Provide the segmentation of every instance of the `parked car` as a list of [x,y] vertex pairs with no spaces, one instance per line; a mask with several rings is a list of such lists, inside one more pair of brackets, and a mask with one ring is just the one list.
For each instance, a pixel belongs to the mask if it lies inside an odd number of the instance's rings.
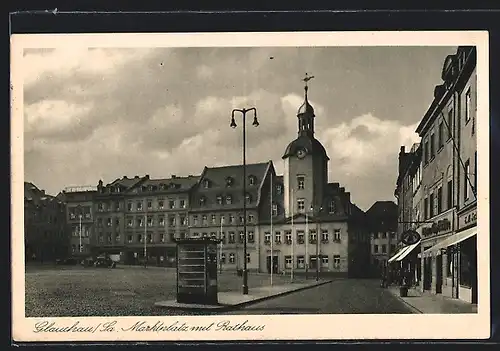
[[102,256],[98,256],[94,262],[94,266],[97,267],[104,267],[115,268],[116,266],[116,262],[112,260],[109,256],[105,256],[101,255]]

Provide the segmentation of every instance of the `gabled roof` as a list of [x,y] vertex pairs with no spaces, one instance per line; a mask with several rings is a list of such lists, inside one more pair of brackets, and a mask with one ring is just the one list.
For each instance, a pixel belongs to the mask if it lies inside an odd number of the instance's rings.
[[[205,167],[193,194],[193,199],[191,203],[192,208],[196,210],[206,210],[211,209],[224,210],[239,209],[243,207],[244,196],[243,193],[243,165],[231,165],[220,167]],[[251,202],[247,205],[249,208],[257,206],[260,200],[260,190],[266,174],[272,164],[270,161],[265,163],[246,164],[246,193],[250,196]],[[217,196],[221,196],[223,201],[222,205],[218,204],[217,200]],[[231,196],[231,204],[226,204],[226,196]],[[204,200],[204,204],[199,204],[202,197]],[[251,185],[250,177],[253,177],[253,185]],[[205,186],[207,181],[208,187]]]
[[397,205],[395,202],[391,201],[377,201],[367,210],[366,214],[371,218],[372,218],[397,215]]

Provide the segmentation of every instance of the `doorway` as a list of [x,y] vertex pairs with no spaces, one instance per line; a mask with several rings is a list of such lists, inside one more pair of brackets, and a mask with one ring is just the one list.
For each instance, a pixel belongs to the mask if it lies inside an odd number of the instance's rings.
[[437,295],[442,293],[443,273],[443,263],[442,254],[439,254],[436,258],[436,291]]
[[431,290],[432,278],[432,268],[431,264],[432,262],[430,257],[424,259],[424,274],[423,289],[426,290]]
[[267,256],[267,272],[270,273],[271,273],[271,266],[272,268],[272,272],[274,273],[278,273],[279,262],[278,257],[276,254],[274,257],[273,255],[272,264],[271,261],[271,256]]

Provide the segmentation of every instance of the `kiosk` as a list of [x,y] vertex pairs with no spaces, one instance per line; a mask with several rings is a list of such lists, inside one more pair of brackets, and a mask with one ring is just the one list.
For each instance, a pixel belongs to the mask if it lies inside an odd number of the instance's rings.
[[217,276],[217,246],[219,240],[208,238],[191,238],[187,239],[180,239],[174,240],[177,244],[177,303],[197,304],[214,305],[218,304],[217,293],[218,295]]

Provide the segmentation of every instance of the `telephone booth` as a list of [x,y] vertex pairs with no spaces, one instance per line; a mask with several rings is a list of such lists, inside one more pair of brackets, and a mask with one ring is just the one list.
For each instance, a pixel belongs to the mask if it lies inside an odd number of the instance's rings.
[[218,295],[217,274],[217,246],[219,240],[208,238],[191,238],[187,239],[177,239],[177,302],[180,303],[213,305],[218,304],[217,293]]

